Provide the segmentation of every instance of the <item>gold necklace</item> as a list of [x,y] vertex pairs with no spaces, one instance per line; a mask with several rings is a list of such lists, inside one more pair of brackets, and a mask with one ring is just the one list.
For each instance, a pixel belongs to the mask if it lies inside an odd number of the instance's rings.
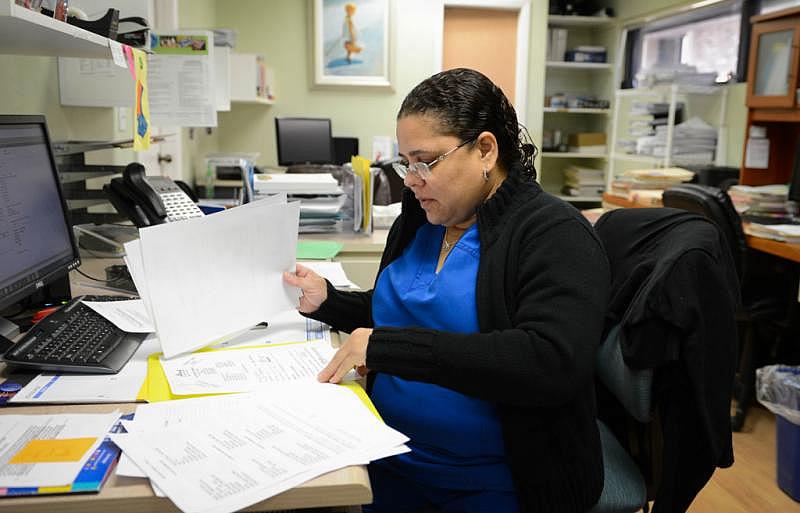
[[446,253],[449,252],[452,247],[457,243],[458,239],[452,243],[448,242],[447,238],[448,234],[448,228],[446,228],[445,233],[443,238],[443,242],[441,250],[442,253]]

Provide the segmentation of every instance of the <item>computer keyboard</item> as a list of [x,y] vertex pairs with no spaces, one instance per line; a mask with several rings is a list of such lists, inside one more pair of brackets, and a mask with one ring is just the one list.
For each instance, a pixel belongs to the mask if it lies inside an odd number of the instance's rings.
[[113,374],[118,372],[130,358],[147,335],[146,333],[129,333],[121,330],[112,323],[81,302],[83,300],[111,300],[128,298],[83,296],[74,299],[57,311],[47,316],[34,326],[10,349],[3,356],[3,360],[10,365],[47,371],[101,374]]

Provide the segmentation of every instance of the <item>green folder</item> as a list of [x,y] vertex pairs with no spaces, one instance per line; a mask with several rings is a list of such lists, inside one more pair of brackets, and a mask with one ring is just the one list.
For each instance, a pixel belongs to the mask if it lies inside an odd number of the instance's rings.
[[297,242],[297,247],[296,260],[329,260],[336,256],[343,247],[341,243],[333,241],[317,240],[306,240]]

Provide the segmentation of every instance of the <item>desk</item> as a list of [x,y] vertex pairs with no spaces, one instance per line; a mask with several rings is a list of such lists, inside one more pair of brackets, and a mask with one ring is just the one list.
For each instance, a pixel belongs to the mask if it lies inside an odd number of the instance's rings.
[[[169,499],[154,496],[146,479],[111,476],[98,494],[78,494],[43,497],[0,498],[0,512],[51,513],[109,513],[145,512],[150,513],[174,513],[179,511]],[[318,477],[299,486],[251,506],[243,511],[262,511],[333,506],[344,506],[371,503],[372,497],[366,466],[350,466]],[[124,414],[135,410],[136,404],[120,404],[17,406],[0,408],[0,415],[44,413],[99,413],[120,409]],[[86,259],[80,269],[91,276],[99,277],[104,276],[103,269],[108,265],[119,263],[119,259]],[[108,294],[101,289],[89,290],[85,284],[86,279],[73,272],[71,282],[81,281],[80,285],[74,287],[73,294],[93,293]],[[0,374],[4,376],[5,366],[0,363]]]
[[388,230],[375,230],[372,234],[366,235],[357,233],[347,232],[332,234],[301,234],[300,240],[331,240],[343,244],[342,250],[332,260],[340,262],[348,278],[364,290],[372,289],[373,287],[388,234]]
[[[800,244],[783,242],[757,237],[750,235],[746,235],[746,240],[747,246],[753,249],[777,256],[795,262],[800,263]],[[604,207],[611,209],[618,208],[637,208],[652,207],[655,205],[647,204],[642,204],[623,198],[606,193],[604,193],[602,198]]]

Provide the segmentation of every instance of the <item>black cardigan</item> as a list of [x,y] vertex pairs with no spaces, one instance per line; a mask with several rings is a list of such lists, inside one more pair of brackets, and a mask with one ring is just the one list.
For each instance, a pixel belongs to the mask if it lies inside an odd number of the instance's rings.
[[[573,207],[543,192],[537,183],[524,181],[513,172],[490,198],[476,210],[481,247],[476,293],[480,333],[461,334],[418,328],[374,328],[367,351],[366,365],[373,372],[385,372],[407,379],[440,385],[496,404],[501,419],[508,459],[522,511],[585,512],[597,501],[603,486],[602,456],[595,416],[593,373],[595,351],[601,336],[610,280],[607,258],[590,225]],[[328,283],[328,300],[311,316],[347,333],[358,327],[373,327],[371,312],[372,292],[339,292]],[[381,270],[400,255],[425,220],[424,212],[409,190],[404,191],[403,212],[390,231],[381,264]]]

